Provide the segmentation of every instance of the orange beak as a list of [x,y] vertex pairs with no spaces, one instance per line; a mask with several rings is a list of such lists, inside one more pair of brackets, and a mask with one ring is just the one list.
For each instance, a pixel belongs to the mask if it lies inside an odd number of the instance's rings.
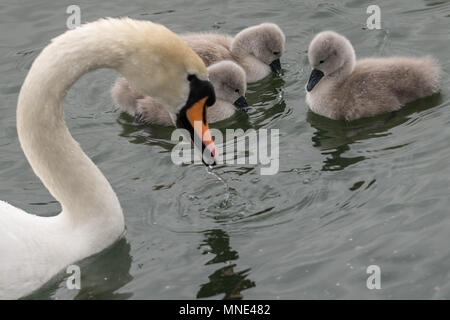
[[[186,112],[186,116],[194,131],[197,136],[196,138],[201,137],[203,161],[207,160],[207,164],[213,164],[216,159],[216,149],[209,129],[207,113],[208,113],[208,109],[206,103],[209,97],[204,97],[192,105]],[[209,152],[204,153],[206,148]]]

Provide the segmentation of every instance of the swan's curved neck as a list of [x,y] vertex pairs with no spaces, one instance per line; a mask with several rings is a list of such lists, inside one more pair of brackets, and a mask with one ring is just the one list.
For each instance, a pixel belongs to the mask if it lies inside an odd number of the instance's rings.
[[[115,47],[110,33],[95,29],[90,30],[85,27],[82,31],[73,30],[53,40],[51,44],[45,48],[33,64],[24,82],[19,96],[17,112],[17,124],[19,140],[26,156],[34,171],[50,192],[61,204],[64,214],[70,216],[75,221],[84,221],[89,217],[105,217],[108,222],[111,218],[123,219],[122,211],[118,200],[111,186],[101,172],[82,150],[77,142],[72,138],[64,121],[63,104],[66,93],[75,81],[85,73],[91,70],[102,67],[118,68],[125,54],[119,46]],[[86,31],[97,32],[88,36]]]

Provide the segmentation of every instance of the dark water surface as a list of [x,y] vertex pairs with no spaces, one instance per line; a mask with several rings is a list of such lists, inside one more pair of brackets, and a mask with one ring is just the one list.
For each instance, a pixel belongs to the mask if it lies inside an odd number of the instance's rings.
[[[282,59],[284,74],[280,77],[272,76],[249,86],[248,101],[254,107],[248,116],[240,115],[212,127],[219,128],[275,128],[280,130],[280,172],[273,176],[260,176],[260,165],[222,166],[215,170],[225,183],[199,165],[175,166],[170,159],[170,128],[140,126],[113,105],[108,91],[117,74],[109,70],[100,70],[84,76],[68,93],[65,110],[67,123],[74,137],[107,177],[118,195],[124,210],[127,229],[126,236],[111,248],[79,263],[82,270],[82,290],[72,291],[65,288],[66,273],[62,273],[35,294],[33,298],[69,299],[76,298],[154,299],[233,298],[257,299],[348,298],[450,298],[450,87],[450,2],[414,0],[388,1],[198,1],[194,4],[179,0],[51,1],[21,1],[1,0],[0,5],[0,198],[27,211],[47,216],[57,214],[61,209],[31,170],[19,146],[15,122],[15,109],[21,84],[32,62],[50,39],[66,30],[66,6],[77,3],[81,8],[83,23],[105,16],[128,16],[162,23],[177,32],[215,30],[234,34],[248,26],[267,21],[278,23],[287,35],[287,51]],[[388,122],[384,116],[349,123],[329,120],[307,111],[304,86],[310,73],[306,49],[315,32],[332,29],[345,35],[352,41],[358,56],[421,55],[432,54],[442,63],[442,93],[410,104]],[[382,30],[366,29],[366,7],[374,3],[381,7]],[[382,290],[368,290],[366,269],[370,264],[381,267]]]

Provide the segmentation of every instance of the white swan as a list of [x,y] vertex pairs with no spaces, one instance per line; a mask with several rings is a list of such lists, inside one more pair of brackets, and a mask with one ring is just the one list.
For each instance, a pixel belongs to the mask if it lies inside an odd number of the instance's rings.
[[315,36],[308,49],[308,58],[313,69],[306,87],[307,92],[306,99],[309,108],[314,112],[333,119],[353,120],[398,110],[405,104],[416,99],[427,96],[439,91],[439,81],[440,67],[432,57],[414,58],[404,57],[369,58],[356,60],[354,49],[350,42],[344,36],[332,31],[324,31]]
[[[235,114],[237,108],[247,111],[248,105],[245,98],[246,88],[246,75],[244,70],[234,62],[225,60],[215,63],[207,68],[210,80],[214,87],[216,98],[216,103],[208,109],[208,117],[209,123],[217,122],[228,118]],[[118,78],[113,86],[111,90],[111,95],[115,103],[122,109],[142,122],[167,126],[173,126],[172,121],[168,113],[162,105],[149,96],[144,96],[134,90],[124,78]]]
[[[193,136],[200,133],[193,129],[193,121],[201,121],[203,130],[208,131],[206,105],[212,105],[215,101],[214,89],[208,80],[206,67],[202,61],[180,38],[163,26],[146,21],[137,21],[129,19],[103,19],[67,32],[52,41],[35,60],[22,86],[18,100],[17,115],[18,136],[23,150],[33,170],[50,192],[61,203],[62,213],[53,217],[41,217],[27,213],[0,200],[0,299],[18,298],[31,293],[68,265],[102,250],[118,239],[124,230],[124,218],[120,204],[111,186],[95,164],[86,156],[65,125],[63,111],[63,100],[67,91],[78,78],[90,70],[104,67],[117,69],[139,91],[157,98],[166,106],[172,106],[167,110],[176,126],[187,128]],[[209,134],[203,136],[203,147],[214,153],[214,145]]]

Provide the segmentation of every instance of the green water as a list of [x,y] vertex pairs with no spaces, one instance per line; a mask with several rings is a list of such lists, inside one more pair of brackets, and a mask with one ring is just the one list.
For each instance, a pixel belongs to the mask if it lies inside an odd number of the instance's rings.
[[[280,130],[280,172],[273,176],[260,176],[260,165],[221,166],[215,170],[225,183],[201,166],[175,166],[170,159],[170,128],[141,126],[115,108],[109,95],[109,89],[118,74],[109,70],[100,70],[84,76],[68,93],[65,109],[67,122],[72,134],[109,180],[117,193],[124,210],[127,232],[124,238],[104,252],[78,263],[82,272],[82,290],[67,290],[66,285],[67,274],[62,273],[30,297],[45,299],[185,299],[206,298],[283,299],[370,298],[377,299],[450,298],[450,167],[450,44],[450,1],[444,1],[280,1],[198,1],[194,4],[179,0],[120,0],[106,1],[79,1],[83,23],[107,16],[127,16],[159,22],[177,32],[215,30],[233,34],[246,27],[268,21],[278,23],[286,34],[287,48],[282,60],[284,72],[280,77],[273,75],[249,87],[247,98],[253,109],[248,115],[240,114],[213,127],[220,128],[272,128]],[[310,72],[306,51],[314,33],[331,28],[351,39],[358,56],[421,55],[432,54],[440,61],[443,70],[440,94],[409,104],[395,117],[387,122],[384,116],[349,123],[330,120],[310,113],[306,108],[304,87]],[[57,214],[61,209],[31,170],[19,146],[15,123],[15,114],[18,92],[31,63],[51,38],[65,31],[69,1],[19,1],[1,0],[0,5],[0,198],[27,211],[46,216]],[[368,30],[366,9],[372,3],[381,7],[382,30]],[[381,290],[369,290],[366,286],[368,265],[378,265],[381,270]]]

